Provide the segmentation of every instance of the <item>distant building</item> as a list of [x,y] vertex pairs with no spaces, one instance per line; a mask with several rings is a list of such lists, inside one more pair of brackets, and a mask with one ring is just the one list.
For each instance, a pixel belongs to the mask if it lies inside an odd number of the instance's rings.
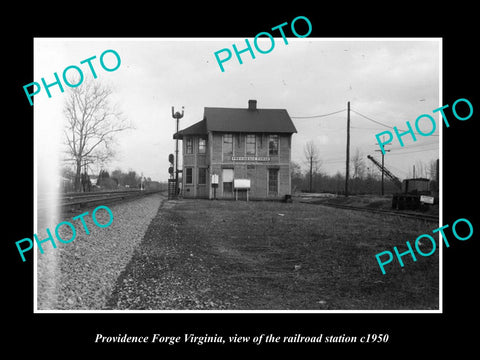
[[[290,161],[291,157],[291,138],[296,129],[286,109],[257,109],[256,100],[249,100],[248,108],[228,108],[204,107],[204,119],[173,135],[174,139],[182,139],[183,164],[182,179],[183,196],[187,198],[211,198],[226,199],[238,197],[245,198],[247,190],[243,188],[236,190],[235,185],[249,186],[248,195],[250,199],[280,199],[291,193]],[[218,180],[217,188],[212,184],[212,180]]]

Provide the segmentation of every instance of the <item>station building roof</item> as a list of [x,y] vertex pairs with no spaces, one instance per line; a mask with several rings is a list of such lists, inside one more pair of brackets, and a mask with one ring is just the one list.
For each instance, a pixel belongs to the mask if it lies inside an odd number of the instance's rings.
[[282,133],[289,134],[296,133],[297,131],[286,109],[256,109],[256,100],[249,100],[249,108],[231,108],[209,107],[204,107],[204,118],[200,121],[180,131],[173,136],[174,139],[182,139],[186,135],[205,135],[211,132],[233,133],[237,132],[248,133]]

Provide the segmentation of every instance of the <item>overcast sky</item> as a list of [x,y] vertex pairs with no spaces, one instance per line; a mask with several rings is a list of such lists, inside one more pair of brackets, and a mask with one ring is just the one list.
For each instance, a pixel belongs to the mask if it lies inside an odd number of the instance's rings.
[[[362,117],[358,113],[378,122],[404,129],[406,120],[413,124],[420,114],[431,114],[438,121],[438,114],[432,114],[432,110],[442,105],[440,96],[441,44],[439,39],[351,39],[289,38],[286,46],[281,38],[275,38],[275,48],[268,54],[256,54],[256,59],[252,59],[248,52],[241,55],[244,62],[241,66],[234,57],[224,64],[225,72],[221,72],[213,53],[223,48],[231,48],[234,42],[240,50],[244,47],[245,39],[156,39],[150,38],[106,39],[86,38],[62,39],[40,38],[34,41],[34,81],[40,82],[43,76],[47,83],[54,81],[53,73],[57,72],[60,77],[65,67],[76,64],[89,74],[88,64],[80,65],[80,61],[96,55],[95,68],[98,76],[96,80],[110,85],[114,91],[113,101],[136,128],[119,134],[117,144],[117,157],[108,164],[107,169],[133,170],[155,180],[165,181],[168,177],[168,154],[174,152],[175,143],[172,137],[175,130],[175,122],[171,115],[171,106],[180,111],[185,106],[185,114],[180,123],[180,130],[203,119],[203,107],[247,107],[248,99],[256,99],[258,108],[286,108],[299,132],[293,135],[292,148],[292,160],[304,166],[303,146],[308,141],[313,140],[320,150],[323,171],[329,174],[345,173],[346,111],[328,116],[302,119],[297,117],[322,115],[346,109],[347,101],[351,101],[351,155],[359,148],[368,166],[374,165],[365,157],[369,154],[381,159],[374,134],[389,129]],[[67,95],[52,87],[52,98],[47,97],[44,90],[35,97],[35,126],[39,164],[54,161],[47,151],[61,151],[55,145],[63,142],[61,129],[65,121],[62,117],[62,107]],[[439,157],[440,125],[437,131],[429,137],[417,136],[416,143],[406,137],[403,149],[396,140],[385,157],[385,166],[402,179],[412,174],[412,166],[421,162],[426,163]],[[121,57],[121,66],[114,72],[105,72],[97,61],[101,53],[108,49],[114,49]],[[262,48],[268,48],[269,43],[259,43]],[[425,123],[425,133],[430,129]]]

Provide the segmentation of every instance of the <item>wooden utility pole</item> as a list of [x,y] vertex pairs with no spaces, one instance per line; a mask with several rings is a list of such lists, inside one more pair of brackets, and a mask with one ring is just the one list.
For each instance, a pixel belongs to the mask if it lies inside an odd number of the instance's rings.
[[347,135],[346,156],[346,165],[345,186],[345,196],[349,197],[348,196],[348,191],[349,171],[349,164],[350,158],[349,160],[350,154],[350,103],[348,100],[347,105]]
[[313,153],[310,157],[310,164],[309,183],[309,192],[312,193],[312,189],[313,189],[312,185],[313,171]]
[[[381,184],[381,194],[383,197],[384,193],[384,172],[385,174],[384,165],[384,152],[389,152],[390,150],[385,149],[385,145],[386,146],[389,144],[384,144],[384,151],[378,150],[374,150],[382,152],[382,164],[381,171],[382,169]],[[382,141],[383,143],[383,139],[382,137]],[[376,145],[378,145],[377,143]]]

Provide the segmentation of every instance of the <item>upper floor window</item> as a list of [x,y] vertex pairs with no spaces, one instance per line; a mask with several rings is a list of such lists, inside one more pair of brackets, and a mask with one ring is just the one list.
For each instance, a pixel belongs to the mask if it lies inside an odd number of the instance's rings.
[[186,154],[193,154],[193,138],[189,137],[187,138],[186,139]]
[[279,136],[277,135],[270,135],[269,138],[269,155],[278,155],[279,143]]
[[206,152],[206,139],[202,138],[200,138],[198,144],[198,153],[201,154],[205,154]]
[[226,155],[232,155],[233,153],[233,138],[232,134],[224,134],[223,137],[223,154]]
[[254,134],[247,134],[246,137],[246,155],[256,155],[256,135]]

